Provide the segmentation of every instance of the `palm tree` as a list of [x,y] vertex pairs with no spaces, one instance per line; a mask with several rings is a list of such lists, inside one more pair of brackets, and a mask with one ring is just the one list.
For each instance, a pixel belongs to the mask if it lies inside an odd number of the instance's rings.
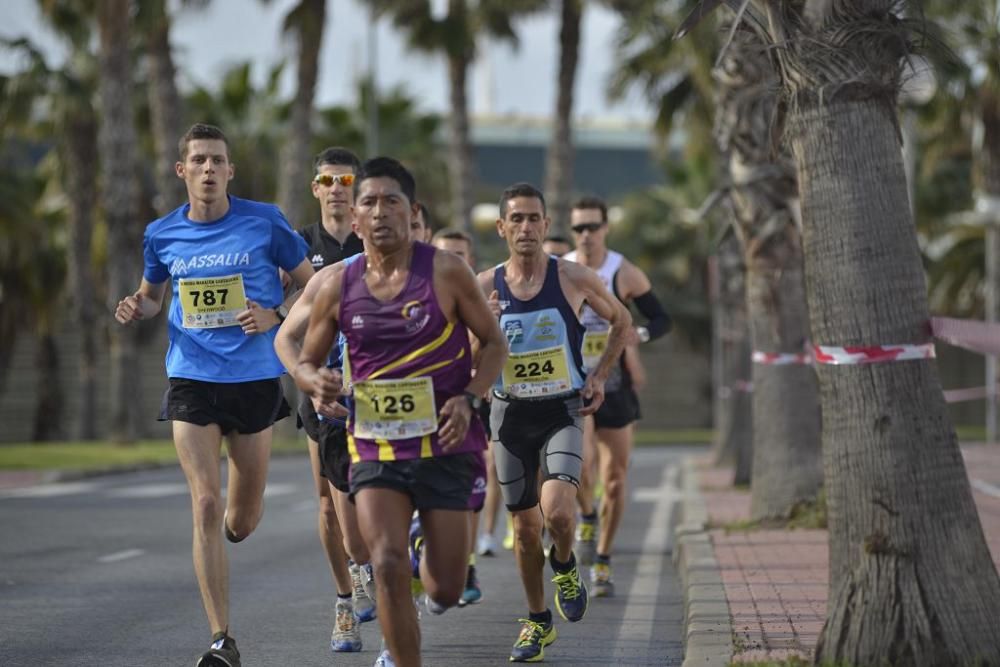
[[148,76],[147,90],[154,149],[154,171],[157,193],[154,202],[157,213],[162,216],[175,208],[185,200],[186,194],[183,182],[175,176],[174,165],[177,159],[177,143],[184,130],[184,120],[183,107],[176,83],[176,73],[170,40],[171,21],[165,0],[140,0],[136,20],[137,32],[144,37]]
[[[919,360],[839,366],[819,364],[830,549],[830,588],[827,619],[817,647],[817,662],[861,664],[936,665],[1000,663],[1000,580],[986,544],[955,434],[949,421],[935,361]],[[921,22],[899,17],[891,0],[811,1],[799,4],[762,0],[741,5],[743,20],[769,44],[782,87],[785,133],[795,159],[802,209],[807,295],[814,343],[831,346],[870,346],[929,342],[926,286],[911,212],[895,113],[903,61],[923,32]]]
[[[98,139],[102,178],[101,201],[108,225],[108,313],[118,299],[134,290],[142,271],[136,250],[140,245],[142,229],[137,214],[138,192],[136,180],[138,162],[137,155],[137,135],[133,118],[132,90],[129,45],[131,17],[129,0],[103,0],[98,4],[97,19],[100,49],[100,119]],[[125,443],[134,442],[139,427],[134,402],[138,389],[138,332],[136,327],[111,327],[110,346],[110,437],[112,441]]]
[[572,117],[574,85],[576,77],[583,7],[582,0],[562,0],[559,42],[559,66],[557,78],[557,95],[552,138],[547,154],[545,190],[548,210],[557,227],[565,228],[568,224],[573,184],[573,168]]
[[755,353],[780,354],[796,363],[776,365],[762,362],[775,357],[764,356],[753,365],[753,455],[751,511],[752,519],[787,519],[800,504],[814,502],[823,483],[820,438],[819,400],[815,374],[803,356],[810,338],[800,235],[794,215],[797,193],[794,165],[786,153],[774,155],[771,128],[778,83],[761,41],[749,29],[739,29],[715,75],[719,85],[716,116],[716,134],[720,149],[728,164],[730,186],[728,191],[735,236],[740,241],[746,268],[746,312]]
[[547,3],[542,0],[448,0],[447,14],[441,18],[434,17],[429,0],[367,0],[378,12],[391,14],[396,26],[407,31],[410,47],[419,51],[444,54],[447,62],[450,96],[449,150],[449,169],[451,188],[451,221],[453,226],[468,230],[471,226],[470,214],[473,204],[473,159],[469,128],[469,115],[467,95],[467,82],[468,70],[476,56],[476,40],[479,35],[489,35],[518,43],[511,20],[518,15],[544,8]]
[[[23,56],[25,64],[24,69],[5,82],[0,122],[6,134],[15,130],[25,138],[46,145],[55,137],[56,142],[42,162],[47,165],[45,173],[49,178],[48,192],[61,203],[66,223],[68,280],[66,286],[74,323],[80,339],[80,353],[73,357],[78,375],[74,400],[80,412],[70,434],[76,439],[88,440],[97,438],[98,342],[104,332],[98,317],[100,293],[92,249],[97,185],[96,113],[92,101],[97,85],[95,60],[89,51],[89,35],[85,16],[79,13],[79,6],[47,1],[41,6],[52,26],[66,41],[70,54],[62,70],[50,69],[40,51],[23,39],[9,45]],[[37,109],[46,109],[44,116],[37,116]]]
[[315,91],[319,68],[319,57],[326,16],[326,0],[300,0],[285,17],[284,28],[285,33],[295,35],[298,45],[297,82],[295,96],[292,102],[287,138],[281,149],[277,201],[280,207],[293,225],[302,225],[305,221],[308,201],[308,180],[310,176],[312,149],[312,125]]

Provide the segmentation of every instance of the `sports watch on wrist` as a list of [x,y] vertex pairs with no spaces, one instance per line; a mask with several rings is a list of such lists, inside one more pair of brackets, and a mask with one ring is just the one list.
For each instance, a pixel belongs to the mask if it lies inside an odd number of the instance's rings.
[[284,322],[287,317],[288,313],[288,309],[283,303],[274,309],[278,320],[279,324]]
[[465,391],[464,395],[470,407],[473,412],[478,412],[481,408],[483,404],[483,398],[469,391]]

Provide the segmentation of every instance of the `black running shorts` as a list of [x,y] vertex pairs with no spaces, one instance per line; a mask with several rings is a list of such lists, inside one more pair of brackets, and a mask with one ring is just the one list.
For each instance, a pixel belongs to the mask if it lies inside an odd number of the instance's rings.
[[353,497],[365,488],[377,488],[392,489],[408,495],[417,510],[468,510],[477,467],[476,452],[453,455],[391,461],[363,461],[351,464],[350,473],[350,491]]
[[614,429],[627,427],[641,417],[638,397],[630,385],[615,391],[606,393],[604,401],[594,414],[594,421],[596,428]]
[[289,416],[290,408],[284,397],[278,378],[238,383],[217,383],[181,378],[170,378],[168,388],[162,400],[158,421],[181,421],[202,426],[217,424],[224,435],[229,433],[250,434],[261,432],[283,418]]

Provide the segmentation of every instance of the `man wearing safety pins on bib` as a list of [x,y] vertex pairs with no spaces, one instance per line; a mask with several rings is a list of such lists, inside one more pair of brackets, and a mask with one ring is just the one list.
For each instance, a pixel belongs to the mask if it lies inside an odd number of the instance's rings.
[[[582,619],[587,610],[588,592],[581,578],[572,549],[576,518],[576,495],[582,460],[582,417],[597,410],[603,400],[605,379],[624,348],[631,321],[629,313],[607,289],[597,274],[584,266],[549,256],[541,248],[550,224],[542,193],[526,182],[510,186],[501,196],[497,229],[509,246],[510,260],[478,275],[480,285],[489,298],[509,344],[509,356],[493,391],[491,418],[497,476],[507,508],[513,513],[517,559],[529,610],[509,658],[517,663],[542,661],[545,647],[556,639],[556,631],[544,598],[544,560],[541,539],[543,517],[554,543],[549,558],[554,574],[556,608],[571,623]],[[581,350],[584,328],[578,316],[585,303],[611,324],[605,351],[588,376],[584,374]],[[543,472],[540,494],[538,480],[539,468]]]

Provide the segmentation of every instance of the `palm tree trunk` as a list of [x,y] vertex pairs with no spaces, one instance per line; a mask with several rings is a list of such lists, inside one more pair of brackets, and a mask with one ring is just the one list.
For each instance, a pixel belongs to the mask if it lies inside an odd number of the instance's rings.
[[155,21],[148,37],[146,48],[150,66],[149,71],[150,77],[148,91],[155,156],[155,180],[158,192],[154,200],[154,205],[159,215],[164,215],[184,202],[186,198],[184,183],[176,176],[174,165],[178,158],[177,143],[183,132],[182,105],[176,84],[176,74],[170,43],[170,17],[164,0],[152,0],[149,4],[149,10]]
[[[935,361],[918,360],[875,364],[819,367],[830,538],[830,590],[827,620],[817,648],[817,660],[853,664],[940,665],[1000,663],[1000,581],[986,544],[955,435],[948,419]],[[902,159],[889,101],[846,94],[843,101],[801,96],[791,115],[789,132],[797,166],[803,214],[806,281],[812,330],[816,344],[847,346],[928,342],[926,287],[910,209]]]
[[[102,169],[102,207],[105,212],[108,228],[108,314],[122,296],[133,291],[141,275],[139,248],[142,230],[137,224],[137,189],[135,179],[137,173],[136,136],[132,112],[129,47],[130,19],[130,0],[104,0],[99,3],[98,20],[100,40],[100,89],[101,108],[99,140]],[[115,442],[128,443],[135,441],[138,413],[132,401],[138,389],[138,336],[137,327],[110,327],[110,439]]]
[[67,220],[68,224],[69,250],[67,258],[70,299],[81,346],[76,362],[78,371],[77,398],[80,413],[72,437],[81,440],[97,439],[96,407],[97,393],[97,338],[102,337],[107,321],[98,319],[97,281],[93,272],[92,253],[93,217],[96,202],[97,182],[97,122],[93,109],[88,105],[78,108],[68,120],[63,139],[63,152],[66,164],[75,166],[66,172],[66,191],[74,205],[68,208]]
[[58,440],[63,437],[61,412],[63,404],[62,378],[60,374],[59,354],[55,339],[50,330],[46,331],[37,336],[36,365],[38,372],[38,387],[33,427],[32,440],[36,442]]
[[552,141],[547,156],[545,192],[549,215],[555,223],[556,228],[565,233],[568,226],[574,175],[573,170],[572,116],[574,87],[578,58],[581,24],[583,8],[580,0],[562,0],[560,39],[560,55],[557,98]]
[[306,221],[306,207],[310,164],[305,158],[311,155],[311,124],[326,10],[326,0],[302,0],[300,7],[302,13],[296,22],[296,31],[299,42],[299,55],[297,73],[297,87],[291,111],[291,118],[287,140],[282,148],[281,155],[277,202],[293,226],[302,226]]
[[466,231],[471,230],[470,216],[473,205],[473,156],[469,133],[468,107],[466,90],[469,58],[463,55],[448,54],[451,114],[449,133],[449,168],[452,202],[452,225]]
[[[753,368],[753,462],[751,498],[751,519],[787,519],[799,505],[815,501],[823,483],[818,387],[814,370],[805,364],[769,365],[754,363]],[[747,308],[754,351],[802,354],[809,337],[808,318],[799,235],[787,231],[783,238],[771,241],[772,256],[748,258],[747,283]]]

